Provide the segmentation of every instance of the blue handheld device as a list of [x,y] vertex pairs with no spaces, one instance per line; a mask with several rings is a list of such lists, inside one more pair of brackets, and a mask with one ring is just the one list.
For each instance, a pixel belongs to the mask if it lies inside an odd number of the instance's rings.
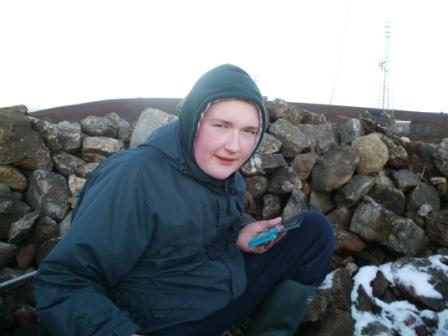
[[[279,233],[300,227],[301,223],[303,219],[303,215],[301,213],[294,216],[283,222],[283,221],[278,225],[269,229],[262,233],[256,236],[251,240],[249,241],[248,246],[252,248],[265,244],[273,240],[277,237]],[[280,228],[281,225],[284,228]]]

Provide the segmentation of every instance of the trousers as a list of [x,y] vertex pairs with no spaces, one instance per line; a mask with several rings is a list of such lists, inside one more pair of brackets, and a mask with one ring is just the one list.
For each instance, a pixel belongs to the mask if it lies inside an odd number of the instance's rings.
[[224,307],[201,320],[184,323],[167,328],[151,334],[151,336],[169,336],[218,335],[231,327],[235,323],[244,319],[252,314],[263,299],[274,287],[281,280],[291,279],[305,285],[319,287],[328,272],[335,245],[335,239],[332,226],[326,216],[317,211],[305,211],[301,226],[288,232],[277,244],[263,254],[243,253],[245,261],[247,282],[246,290],[242,295],[230,302]]

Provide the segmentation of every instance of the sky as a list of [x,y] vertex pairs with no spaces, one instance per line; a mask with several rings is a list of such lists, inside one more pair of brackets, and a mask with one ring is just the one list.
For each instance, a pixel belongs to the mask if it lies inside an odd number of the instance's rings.
[[[433,112],[448,112],[448,95],[446,89],[448,74],[448,44],[446,38],[448,31],[448,1],[444,0],[228,0],[158,0],[2,0],[0,4],[0,107],[25,103],[30,111],[51,107],[106,99],[166,97],[182,98],[186,95],[198,77],[211,68],[224,63],[232,63],[245,69],[255,79],[264,95],[271,99],[277,98],[296,102],[369,107],[388,107],[392,109]],[[387,59],[387,80],[378,64]],[[389,24],[389,39],[385,38],[385,24]]]

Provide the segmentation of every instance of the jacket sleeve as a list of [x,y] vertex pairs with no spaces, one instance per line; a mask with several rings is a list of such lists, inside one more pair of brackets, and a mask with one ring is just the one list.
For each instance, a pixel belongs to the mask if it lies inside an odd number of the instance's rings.
[[117,284],[124,275],[131,271],[150,241],[152,226],[147,223],[149,208],[144,197],[144,175],[133,169],[108,169],[107,165],[100,173],[92,175],[82,193],[82,198],[77,208],[69,230],[63,238],[40,265],[35,282],[36,311],[38,316],[54,335],[129,335],[141,329],[130,318],[127,312],[120,310],[107,296],[108,289]]

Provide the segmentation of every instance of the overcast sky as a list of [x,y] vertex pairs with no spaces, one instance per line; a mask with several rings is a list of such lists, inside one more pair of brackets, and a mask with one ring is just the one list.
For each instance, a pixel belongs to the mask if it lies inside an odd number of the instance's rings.
[[389,56],[389,105],[395,109],[436,112],[448,112],[447,80],[448,76],[448,1],[444,0],[270,0],[228,0],[224,1],[168,0],[115,0],[75,0],[2,0],[0,4],[0,107],[24,103],[30,110],[90,101],[116,98],[183,97],[202,73],[222,63],[233,63],[246,69],[257,81],[264,95],[296,102],[375,107],[381,106],[384,74],[378,65],[385,57],[385,23],[390,23]]

